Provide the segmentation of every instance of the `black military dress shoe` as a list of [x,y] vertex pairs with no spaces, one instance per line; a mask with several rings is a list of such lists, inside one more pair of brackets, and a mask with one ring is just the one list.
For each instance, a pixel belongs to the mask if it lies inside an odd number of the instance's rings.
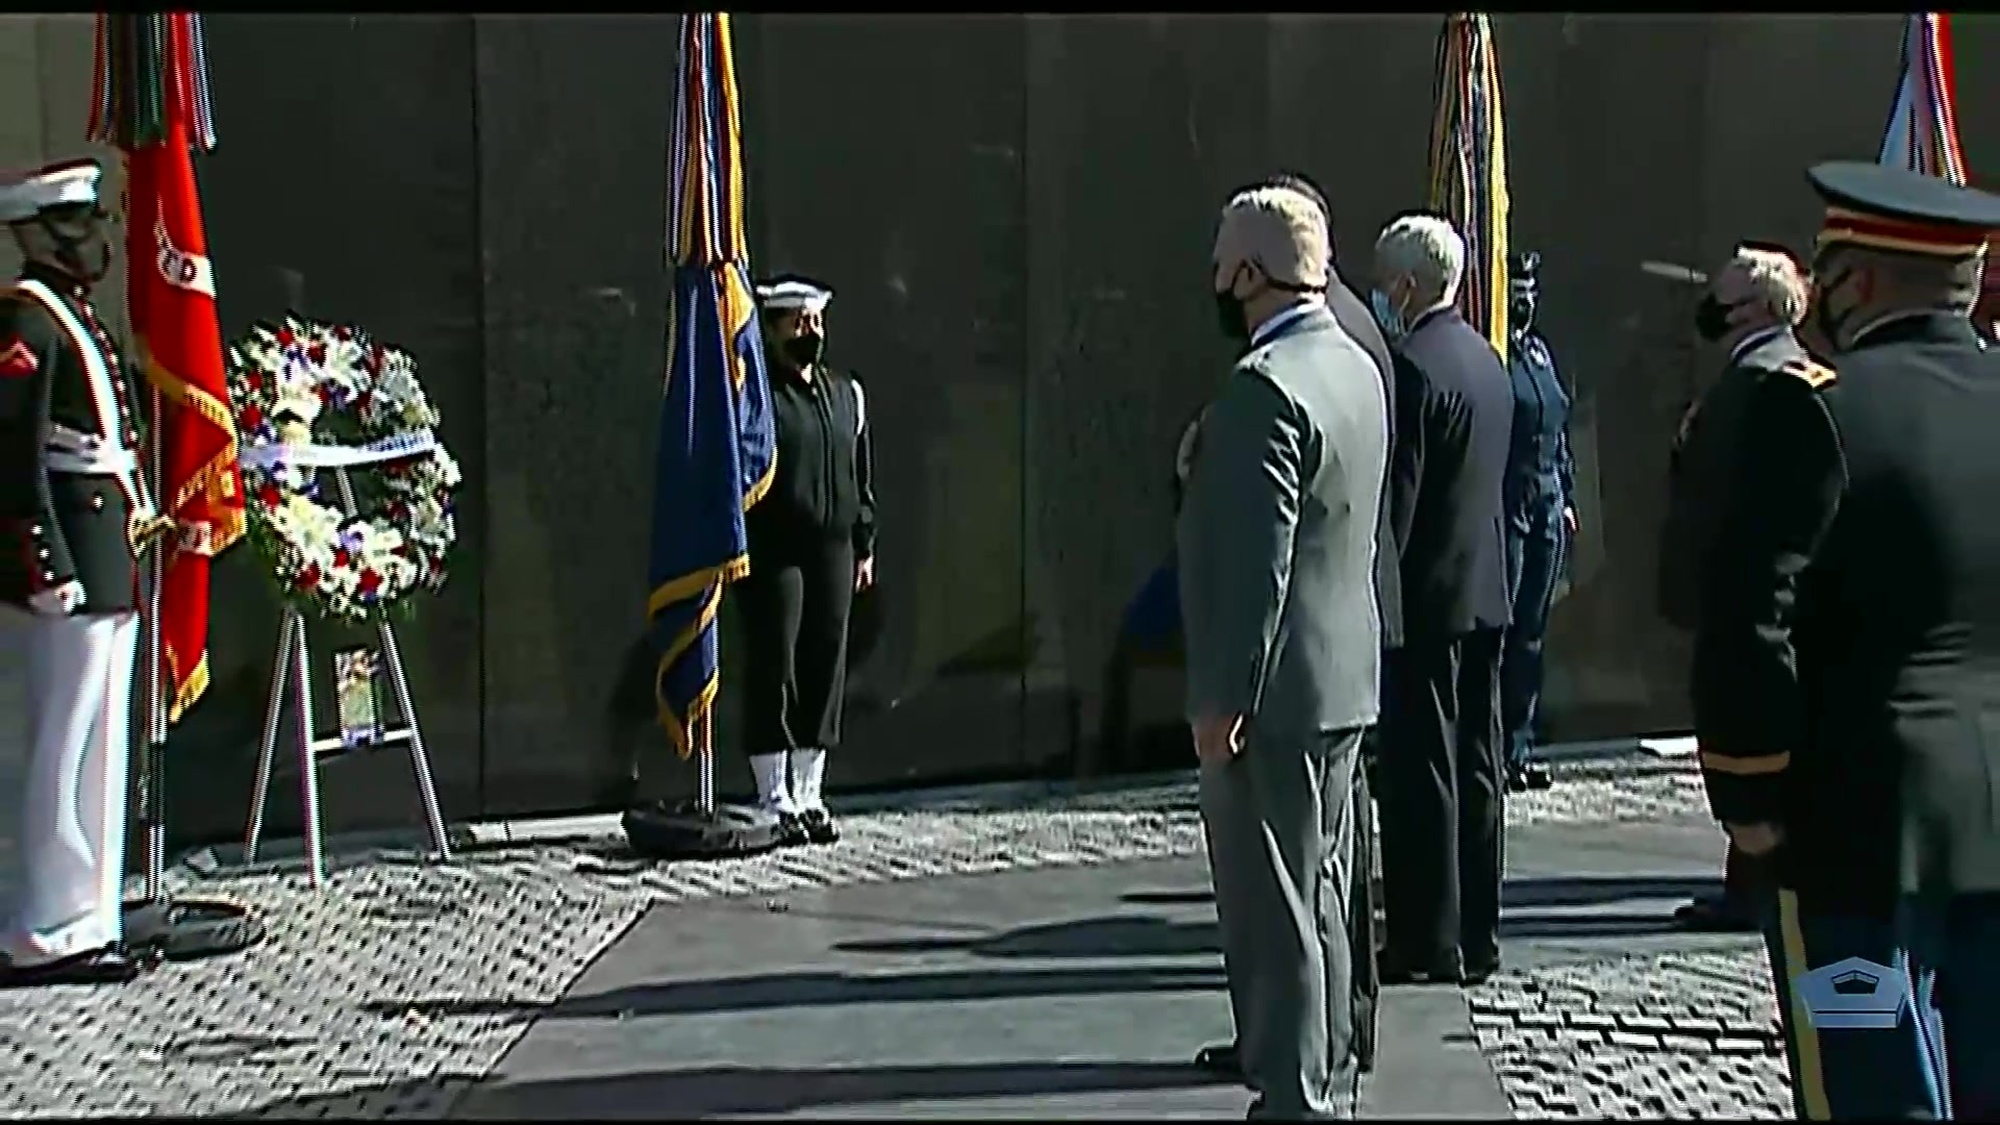
[[1545,763],[1531,760],[1520,767],[1510,770],[1507,786],[1510,791],[1517,792],[1549,789],[1553,783],[1552,772]]
[[1706,898],[1697,898],[1676,909],[1674,913],[1674,922],[1686,931],[1707,933],[1730,933],[1755,932],[1760,928],[1753,909],[1738,903],[1727,896],[1715,896]]
[[1394,956],[1385,951],[1378,959],[1378,979],[1383,986],[1425,984],[1457,986],[1462,983],[1466,974],[1462,966],[1454,963],[1427,964]]
[[774,814],[778,822],[774,841],[778,847],[800,846],[808,842],[808,836],[801,815],[795,812],[779,812]]
[[1238,1043],[1233,1042],[1205,1046],[1194,1056],[1194,1066],[1222,1078],[1238,1081],[1245,1079]]
[[1499,971],[1501,964],[1498,956],[1484,961],[1469,962],[1460,975],[1460,984],[1469,987],[1483,984]]
[[838,842],[840,834],[837,824],[826,809],[822,807],[808,810],[798,816],[800,826],[807,842],[815,844],[832,844]]
[[152,957],[140,958],[129,955],[116,945],[41,964],[21,967],[8,966],[0,970],[0,987],[14,988],[66,985],[117,984],[131,982],[158,962]]

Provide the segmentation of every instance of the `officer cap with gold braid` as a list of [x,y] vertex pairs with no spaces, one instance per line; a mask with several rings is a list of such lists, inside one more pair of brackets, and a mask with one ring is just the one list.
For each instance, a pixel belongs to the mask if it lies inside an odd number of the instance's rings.
[[1992,232],[2000,229],[2000,196],[1902,168],[1869,162],[1840,161],[1817,164],[1808,171],[1810,180],[1828,206],[1817,244],[1820,249],[1848,246],[1955,261],[1969,259],[1982,253]]

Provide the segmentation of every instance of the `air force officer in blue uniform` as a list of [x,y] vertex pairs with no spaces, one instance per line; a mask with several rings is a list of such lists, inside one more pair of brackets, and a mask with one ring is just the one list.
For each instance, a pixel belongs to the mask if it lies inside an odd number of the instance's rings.
[[1513,399],[1511,442],[1503,488],[1506,524],[1506,559],[1512,618],[1504,635],[1501,670],[1501,706],[1510,789],[1546,788],[1551,779],[1545,766],[1530,759],[1543,677],[1543,646],[1556,589],[1576,522],[1569,426],[1572,399],[1560,380],[1550,346],[1534,324],[1538,308],[1540,255],[1526,250],[1511,257],[1508,367]]

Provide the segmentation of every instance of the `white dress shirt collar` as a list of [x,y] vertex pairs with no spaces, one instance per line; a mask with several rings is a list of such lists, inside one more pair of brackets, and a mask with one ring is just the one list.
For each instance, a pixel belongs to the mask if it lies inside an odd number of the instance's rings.
[[1778,336],[1786,330],[1783,326],[1771,326],[1754,332],[1742,339],[1733,347],[1729,356],[1729,364],[1734,365],[1750,350]]
[[1250,346],[1254,348],[1269,340],[1289,326],[1304,317],[1317,306],[1318,302],[1311,300],[1303,300],[1271,316],[1253,330],[1250,340]]

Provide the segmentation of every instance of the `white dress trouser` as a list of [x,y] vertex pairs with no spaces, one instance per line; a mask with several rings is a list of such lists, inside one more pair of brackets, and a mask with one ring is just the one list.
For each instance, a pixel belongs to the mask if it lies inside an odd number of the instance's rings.
[[29,753],[20,841],[20,886],[0,951],[13,966],[26,967],[90,952],[121,940],[132,690],[139,629],[137,612],[32,618],[28,649],[28,701]]

